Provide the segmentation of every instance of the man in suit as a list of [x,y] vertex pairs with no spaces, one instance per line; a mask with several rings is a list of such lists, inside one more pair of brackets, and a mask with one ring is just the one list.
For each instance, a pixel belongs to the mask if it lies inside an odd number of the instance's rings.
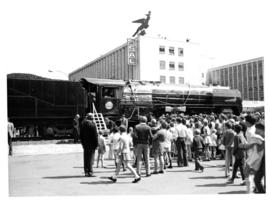
[[96,125],[93,120],[93,115],[90,113],[88,113],[82,123],[80,131],[80,137],[84,153],[84,168],[85,176],[91,177],[92,175],[93,177],[93,167],[95,155],[95,151],[98,146],[98,136],[97,129]]

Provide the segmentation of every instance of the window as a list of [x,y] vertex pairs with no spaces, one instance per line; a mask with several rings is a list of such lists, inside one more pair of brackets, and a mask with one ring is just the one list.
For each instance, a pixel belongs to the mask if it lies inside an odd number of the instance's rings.
[[184,84],[184,77],[179,77],[179,84]]
[[159,53],[161,54],[165,54],[165,47],[164,46],[160,46],[159,49]]
[[170,76],[170,84],[175,84],[175,77],[174,76]]
[[263,91],[264,87],[262,86],[260,86],[260,90]]
[[254,81],[257,81],[257,77],[255,75],[254,77]]
[[178,48],[178,56],[183,56],[184,54],[183,48]]
[[102,88],[102,93],[104,98],[115,98],[115,89],[113,88]]
[[174,47],[169,47],[169,53],[170,55],[174,55],[175,53]]
[[160,61],[160,69],[163,70],[166,68],[166,66],[165,68],[166,62],[164,61]]
[[166,76],[160,76],[160,82],[162,83],[166,83]]
[[180,71],[184,71],[184,63],[178,63],[178,70]]
[[175,70],[175,63],[174,62],[170,62],[169,65],[169,70]]

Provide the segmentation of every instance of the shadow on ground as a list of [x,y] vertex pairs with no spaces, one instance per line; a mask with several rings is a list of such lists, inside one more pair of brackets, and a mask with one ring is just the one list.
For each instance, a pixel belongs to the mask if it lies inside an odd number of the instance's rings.
[[43,179],[62,179],[77,178],[82,178],[86,176],[83,175],[75,175],[71,176],[55,176],[47,177],[43,177]]
[[239,191],[235,191],[221,192],[217,194],[247,194],[245,190],[241,190]]
[[204,164],[202,165],[206,168],[224,168],[224,165],[212,165]]
[[170,171],[166,170],[166,174],[168,172],[191,172],[198,173],[193,170],[176,170]]
[[99,181],[85,182],[80,182],[80,184],[94,185],[98,185],[103,184],[101,185],[108,184],[113,184],[113,182],[109,180],[107,181]]
[[74,141],[75,140],[68,139],[66,140],[61,140],[55,143],[58,144],[75,144]]
[[225,187],[228,185],[225,183],[213,183],[211,184],[197,185],[195,186],[198,187]]
[[202,176],[200,177],[191,177],[188,179],[224,179],[224,176]]

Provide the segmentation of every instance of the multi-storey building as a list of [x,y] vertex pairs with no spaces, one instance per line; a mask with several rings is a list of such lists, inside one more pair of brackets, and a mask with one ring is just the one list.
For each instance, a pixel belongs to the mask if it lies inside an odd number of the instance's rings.
[[260,57],[254,59],[243,61],[222,66],[209,69],[206,76],[206,85],[215,85],[228,86],[233,89],[237,89],[241,92],[243,100],[254,101],[264,101],[264,58]]
[[122,45],[79,68],[69,74],[69,80],[73,80],[76,81],[83,77],[99,78],[114,79],[131,80],[160,81],[169,84],[181,84],[186,83],[201,84],[201,76],[202,72],[200,71],[198,57],[199,57],[198,46],[190,43],[169,40],[165,38],[156,38],[141,36],[134,39],[129,39],[128,42]]

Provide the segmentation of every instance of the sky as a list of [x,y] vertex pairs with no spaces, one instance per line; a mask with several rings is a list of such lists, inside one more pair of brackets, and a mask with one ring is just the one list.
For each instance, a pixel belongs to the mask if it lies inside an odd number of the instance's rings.
[[265,56],[266,51],[264,47],[268,35],[267,24],[267,1],[218,0],[168,0],[164,1],[158,0],[97,0],[72,0],[26,0],[22,1],[17,0],[13,1],[5,1],[1,13],[3,21],[4,30],[1,44],[4,50],[2,54],[4,59],[5,73],[30,73],[52,78],[67,79],[67,74],[111,50],[123,44],[134,33],[138,26],[131,21],[145,17],[146,12],[151,11],[150,25],[147,31],[147,36],[155,37],[160,35],[172,40],[184,41],[188,38],[200,47],[203,67],[213,67],[258,57]]

